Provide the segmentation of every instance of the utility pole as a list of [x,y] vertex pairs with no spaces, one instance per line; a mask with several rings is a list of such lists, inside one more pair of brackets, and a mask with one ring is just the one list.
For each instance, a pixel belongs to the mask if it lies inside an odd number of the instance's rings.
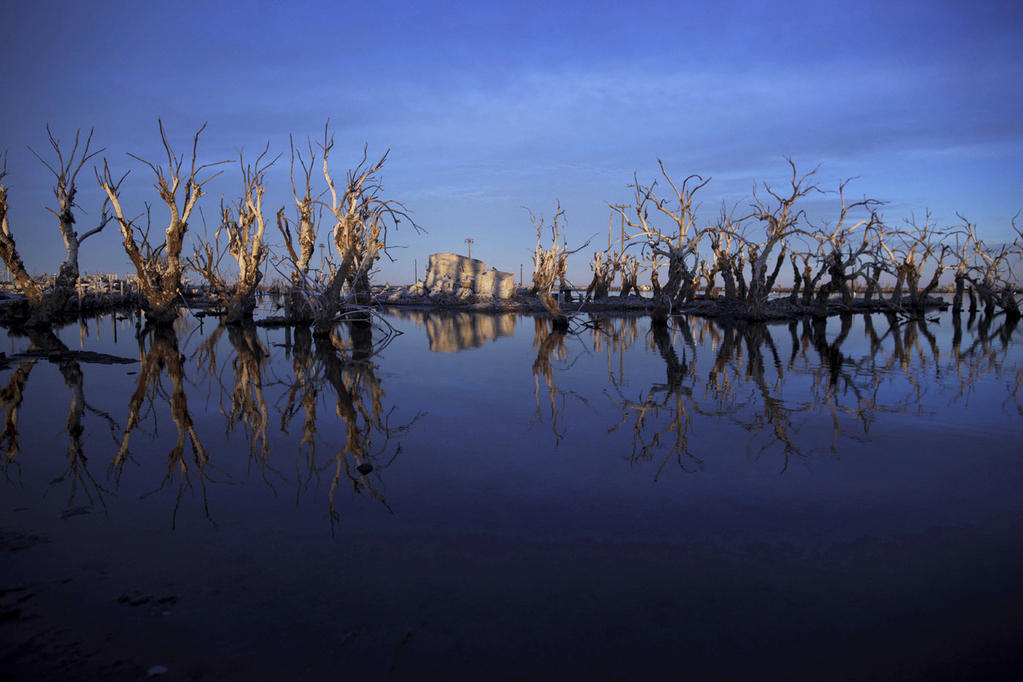
[[468,246],[468,258],[471,259],[471,245],[474,241],[475,240],[471,238],[467,238],[464,240]]

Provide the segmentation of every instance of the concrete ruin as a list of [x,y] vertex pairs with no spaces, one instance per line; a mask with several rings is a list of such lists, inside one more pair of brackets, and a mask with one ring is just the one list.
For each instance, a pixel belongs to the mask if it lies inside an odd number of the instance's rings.
[[482,261],[453,254],[432,254],[429,259],[425,281],[422,285],[424,294],[436,297],[453,298],[464,301],[479,300],[504,300],[512,298],[515,292],[514,274],[499,271],[494,268],[487,269],[486,264]]

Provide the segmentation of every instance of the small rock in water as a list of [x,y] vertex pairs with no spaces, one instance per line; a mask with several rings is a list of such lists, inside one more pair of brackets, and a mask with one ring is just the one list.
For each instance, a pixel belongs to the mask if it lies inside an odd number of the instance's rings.
[[147,673],[147,677],[153,677],[166,674],[168,671],[167,667],[160,665],[154,665],[148,669]]
[[365,475],[373,471],[374,468],[372,464],[366,463],[358,465],[357,470],[360,474]]

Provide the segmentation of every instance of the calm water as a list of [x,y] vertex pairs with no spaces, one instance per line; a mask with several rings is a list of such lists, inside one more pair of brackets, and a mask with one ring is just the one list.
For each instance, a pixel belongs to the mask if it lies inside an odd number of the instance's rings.
[[865,316],[813,324],[727,328],[693,317],[655,334],[646,318],[576,318],[576,334],[555,337],[538,318],[394,311],[385,318],[400,335],[340,326],[331,344],[288,330],[227,330],[186,316],[171,336],[136,338],[134,321],[107,317],[32,338],[3,335],[0,525],[0,675],[12,679],[169,679],[1015,679],[1023,654],[1023,332],[935,314],[928,324]]

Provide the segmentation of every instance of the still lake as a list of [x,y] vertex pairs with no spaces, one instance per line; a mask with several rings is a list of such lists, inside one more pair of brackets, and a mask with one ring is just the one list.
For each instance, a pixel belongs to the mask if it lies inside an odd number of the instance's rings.
[[0,679],[588,679],[1016,679],[1023,652],[1023,332],[992,322],[934,312],[925,323],[880,315],[739,327],[683,316],[659,332],[643,317],[577,316],[571,335],[553,335],[542,317],[401,310],[384,315],[396,334],[341,324],[329,343],[289,329],[226,329],[184,314],[171,335],[136,337],[136,320],[107,316],[29,338],[0,331],[0,418]]

